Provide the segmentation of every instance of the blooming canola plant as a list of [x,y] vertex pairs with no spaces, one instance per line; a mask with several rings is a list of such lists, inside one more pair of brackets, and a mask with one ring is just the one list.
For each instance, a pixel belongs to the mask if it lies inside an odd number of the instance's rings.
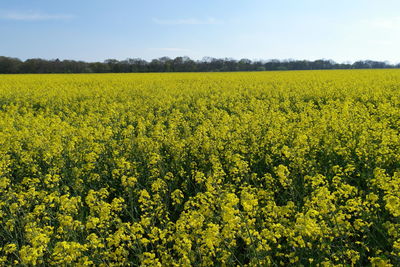
[[0,265],[121,266],[269,266],[273,265],[360,266],[400,266],[400,70],[344,70],[327,71],[220,73],[37,75],[0,75]]

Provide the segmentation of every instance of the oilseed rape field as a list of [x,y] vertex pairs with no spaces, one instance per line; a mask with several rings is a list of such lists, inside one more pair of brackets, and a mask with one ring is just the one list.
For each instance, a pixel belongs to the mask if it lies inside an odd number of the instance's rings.
[[340,70],[324,71],[222,73],[35,75],[0,75],[0,266],[300,266],[400,266],[400,70]]

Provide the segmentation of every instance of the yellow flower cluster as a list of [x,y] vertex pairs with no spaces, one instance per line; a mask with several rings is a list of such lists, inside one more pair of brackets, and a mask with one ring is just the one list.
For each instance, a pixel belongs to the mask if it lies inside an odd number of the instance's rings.
[[284,266],[400,266],[400,70],[347,70],[332,71],[164,74],[40,75],[0,75],[0,266],[20,265],[29,266]]

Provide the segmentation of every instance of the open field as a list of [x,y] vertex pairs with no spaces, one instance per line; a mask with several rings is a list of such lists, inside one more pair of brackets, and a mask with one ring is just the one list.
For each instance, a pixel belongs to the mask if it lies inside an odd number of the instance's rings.
[[333,71],[167,74],[21,75],[0,75],[0,265],[83,265],[202,266],[313,265],[400,266],[400,70],[349,70]]

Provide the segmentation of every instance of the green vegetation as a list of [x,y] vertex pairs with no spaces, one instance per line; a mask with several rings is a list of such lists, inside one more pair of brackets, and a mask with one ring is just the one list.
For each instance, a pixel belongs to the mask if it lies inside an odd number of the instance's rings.
[[0,265],[7,265],[192,266],[316,265],[321,266],[400,266],[400,70],[365,70],[358,71],[253,72],[243,73],[57,75],[2,75],[0,81]]

